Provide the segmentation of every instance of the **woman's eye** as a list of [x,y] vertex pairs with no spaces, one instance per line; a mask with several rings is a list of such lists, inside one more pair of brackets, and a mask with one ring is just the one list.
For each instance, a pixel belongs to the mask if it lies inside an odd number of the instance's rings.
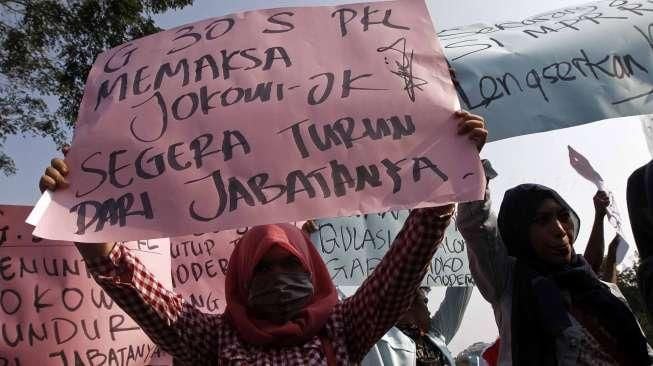
[[290,258],[286,259],[284,264],[287,266],[292,267],[297,267],[297,266],[301,267],[301,262],[296,258]]
[[546,225],[549,220],[548,221],[548,217],[544,216],[539,216],[535,218],[533,222],[538,225],[542,225],[540,226]]

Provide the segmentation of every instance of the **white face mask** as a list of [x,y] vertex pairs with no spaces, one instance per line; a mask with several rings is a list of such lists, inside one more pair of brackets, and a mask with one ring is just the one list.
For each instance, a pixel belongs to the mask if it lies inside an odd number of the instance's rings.
[[310,274],[305,272],[285,272],[281,273],[256,275],[250,282],[248,300],[249,307],[264,319],[278,323],[284,323],[294,318],[304,309],[306,304],[310,301],[314,293],[314,289],[311,280]]

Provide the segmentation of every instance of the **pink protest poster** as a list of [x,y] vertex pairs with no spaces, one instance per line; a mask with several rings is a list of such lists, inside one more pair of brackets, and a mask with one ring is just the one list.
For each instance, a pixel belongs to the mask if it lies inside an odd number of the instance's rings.
[[454,112],[460,108],[443,53],[424,0],[402,0],[327,7],[302,7],[243,12],[184,25],[119,46],[99,55],[89,75],[68,160],[71,188],[56,192],[37,224],[35,235],[48,238],[86,242],[170,237],[270,223],[388,211],[392,209],[413,208],[481,198],[484,181],[477,152],[469,140],[457,136]]
[[225,278],[230,256],[236,242],[247,229],[239,229],[196,235],[171,238],[170,243],[172,266],[172,281],[176,292],[182,296],[195,307],[206,313],[217,314],[224,312],[226,306],[224,288]]
[[[94,365],[139,366],[150,365],[152,357],[159,356],[158,360],[164,362],[168,359],[125,313],[107,296],[89,275],[81,257],[72,242],[52,241],[31,236],[32,228],[23,223],[32,207],[2,205],[0,209],[0,366],[50,365],[55,366],[80,365]],[[169,245],[167,238],[128,243],[129,247],[137,254],[164,284],[171,287]]]

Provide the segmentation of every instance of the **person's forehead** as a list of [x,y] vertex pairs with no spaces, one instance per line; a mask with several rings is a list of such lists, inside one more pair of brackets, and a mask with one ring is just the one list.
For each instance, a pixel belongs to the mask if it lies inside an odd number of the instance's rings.
[[564,208],[555,200],[552,198],[545,198],[547,199],[543,200],[539,207],[536,211],[537,214],[542,214],[561,211],[560,210]]

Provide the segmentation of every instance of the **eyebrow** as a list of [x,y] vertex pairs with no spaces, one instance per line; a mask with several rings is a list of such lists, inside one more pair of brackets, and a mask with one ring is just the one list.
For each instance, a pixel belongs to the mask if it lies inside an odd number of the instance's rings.
[[557,214],[557,211],[548,210],[544,210],[542,211],[538,211],[535,213],[535,217],[546,216],[550,216],[553,214]]

